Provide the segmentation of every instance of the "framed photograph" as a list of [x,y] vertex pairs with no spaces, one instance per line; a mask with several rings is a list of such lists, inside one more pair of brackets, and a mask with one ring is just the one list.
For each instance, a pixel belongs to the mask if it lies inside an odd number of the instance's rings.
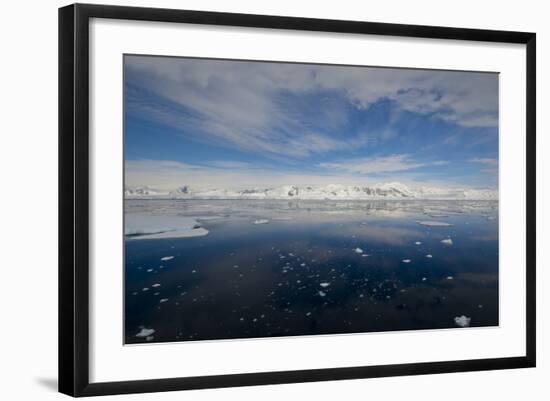
[[74,396],[83,396],[533,367],[535,361],[535,34],[531,33],[271,16],[77,4],[59,9],[59,391]]

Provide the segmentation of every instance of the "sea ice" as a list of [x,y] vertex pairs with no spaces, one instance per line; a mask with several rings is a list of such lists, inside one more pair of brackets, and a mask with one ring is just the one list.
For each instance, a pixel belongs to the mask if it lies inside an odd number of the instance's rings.
[[471,319],[472,318],[467,317],[464,315],[457,317],[454,318],[455,324],[461,327],[467,327],[470,325]]
[[166,257],[162,257],[160,260],[164,261],[168,261],[169,260],[174,259],[174,256],[164,256]]
[[319,296],[324,297],[326,294],[324,291],[318,291]]
[[440,242],[446,245],[453,245],[453,242],[451,238],[448,238],[443,240]]
[[426,256],[427,258],[431,258],[434,257],[430,254],[427,254]]
[[435,227],[443,227],[452,226],[452,224],[444,222],[432,221],[417,221],[418,224],[426,226]]
[[163,303],[168,301],[168,298],[162,298],[159,302],[159,303]]
[[416,241],[415,243],[416,245],[420,245],[423,244],[419,241]]
[[321,284],[320,282],[320,286],[324,288],[328,287],[329,285],[330,287],[330,283],[326,282],[322,282]]
[[151,336],[155,331],[154,329],[141,328],[140,332],[139,332],[134,336],[142,338]]
[[152,285],[152,287],[156,287],[154,288],[159,287],[162,285],[158,283],[156,283]]
[[447,276],[446,279],[449,280],[453,280],[453,276]]
[[405,263],[409,263],[412,261],[409,259],[403,259],[402,262]]
[[195,219],[191,217],[168,213],[137,212],[125,213],[125,234],[127,240],[154,239],[179,238],[201,236],[207,235],[209,231],[201,226]]
[[354,251],[356,252],[354,253],[362,254],[363,252],[363,250],[362,249],[357,247]]
[[259,225],[257,224],[268,224],[269,222],[269,220],[265,219],[258,219],[253,222],[253,224]]

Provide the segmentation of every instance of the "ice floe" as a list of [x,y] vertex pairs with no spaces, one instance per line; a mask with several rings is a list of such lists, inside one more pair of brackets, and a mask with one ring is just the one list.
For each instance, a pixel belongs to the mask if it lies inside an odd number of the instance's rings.
[[354,252],[360,254],[364,253],[363,252],[363,251],[362,249],[357,247],[357,248],[354,249]]
[[459,326],[460,327],[467,327],[470,325],[471,319],[470,317],[467,317],[464,315],[457,317],[454,318],[455,324]]
[[158,214],[142,212],[125,213],[125,235],[127,240],[159,239],[193,237],[206,235],[210,232],[199,224],[195,218],[173,214]]
[[154,288],[159,287],[162,285],[158,283],[156,283],[152,285],[152,287],[156,287]]
[[423,243],[419,241],[416,241],[415,243],[416,245],[420,245]]
[[452,280],[455,278],[452,276],[447,276],[446,279],[448,280]]
[[160,260],[162,261],[166,261],[174,259],[174,256],[165,256],[164,258],[163,256]]
[[138,332],[135,336],[135,337],[144,338],[151,336],[155,331],[155,330],[151,328],[152,329],[145,328],[141,328],[140,332]]
[[410,263],[411,261],[411,259],[403,259],[402,262],[405,263]]
[[163,303],[168,301],[168,298],[164,298],[160,299],[159,303]]
[[327,295],[326,294],[324,291],[318,291],[319,296],[323,297]]
[[417,223],[424,226],[435,227],[445,227],[452,226],[452,224],[446,222],[430,221],[417,221]]
[[441,244],[442,243],[446,245],[453,245],[453,242],[451,238],[446,238],[448,239],[441,240]]
[[319,284],[321,287],[325,288],[331,285],[329,284],[331,283],[325,282],[323,282]]
[[270,221],[267,219],[258,219],[254,221],[253,224],[259,225],[260,224],[268,224]]
[[431,254],[427,254],[426,257],[429,258],[433,258],[433,257]]

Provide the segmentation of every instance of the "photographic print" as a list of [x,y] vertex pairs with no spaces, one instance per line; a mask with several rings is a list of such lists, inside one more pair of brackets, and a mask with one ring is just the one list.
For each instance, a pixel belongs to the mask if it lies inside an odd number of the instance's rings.
[[435,329],[461,330],[499,325],[499,200],[498,189],[499,145],[499,78],[498,73],[176,57],[124,55],[124,344],[382,332]]

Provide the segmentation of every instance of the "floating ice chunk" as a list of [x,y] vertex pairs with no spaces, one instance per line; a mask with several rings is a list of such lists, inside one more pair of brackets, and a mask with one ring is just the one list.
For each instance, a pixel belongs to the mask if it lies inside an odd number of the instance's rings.
[[426,281],[428,279],[426,277],[422,277],[422,281]]
[[150,289],[146,287],[141,290],[143,291],[147,291]]
[[306,315],[306,316],[310,316],[311,314],[311,312],[307,312]]
[[403,259],[402,262],[405,263],[410,263],[411,261],[411,259]]
[[459,326],[460,327],[467,327],[470,325],[471,319],[470,317],[467,317],[464,315],[457,317],[454,318],[455,324]]
[[426,226],[435,227],[445,227],[452,226],[452,224],[446,222],[430,221],[417,221],[418,224]]
[[156,283],[152,285],[152,287],[156,287],[154,288],[159,287],[162,285],[158,283]]
[[153,270],[154,269],[151,268],[147,269],[147,272],[152,272]]
[[419,241],[416,241],[415,243],[416,245],[420,245],[423,243]]
[[201,226],[193,217],[183,216],[167,213],[133,212],[125,214],[125,235],[127,240],[159,239],[168,238],[179,238],[201,236],[207,235],[209,231]]
[[326,294],[324,291],[318,291],[319,296],[323,297],[327,295]]
[[268,224],[269,222],[269,220],[267,219],[258,219],[253,222],[253,224],[259,225],[257,224]]
[[357,247],[358,248],[355,248],[354,252],[358,254],[362,254],[363,252],[363,250],[362,249]]
[[426,257],[429,258],[433,258],[433,257],[431,254],[427,254]]
[[151,328],[152,329],[145,328],[141,328],[140,332],[138,332],[135,336],[135,337],[144,338],[151,336],[155,331],[155,330]]
[[163,257],[159,260],[166,261],[174,259],[174,256],[166,256],[164,257]]
[[159,303],[163,303],[168,301],[168,298],[164,298],[160,299]]
[[453,276],[447,276],[446,279],[449,280],[453,280]]
[[330,283],[328,282],[323,282],[319,284],[322,288],[326,288],[326,287],[330,286]]
[[441,244],[442,243],[446,245],[453,245],[453,242],[451,238],[446,238],[448,239],[441,240]]
[[300,265],[301,267],[305,267],[306,265],[306,263],[301,263]]

